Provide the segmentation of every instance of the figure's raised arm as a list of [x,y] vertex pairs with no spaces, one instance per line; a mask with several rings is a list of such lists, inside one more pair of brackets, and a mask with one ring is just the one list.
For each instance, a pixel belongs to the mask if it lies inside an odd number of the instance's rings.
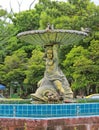
[[54,44],[53,47],[53,58],[57,60],[58,62],[58,49],[59,45],[58,44]]

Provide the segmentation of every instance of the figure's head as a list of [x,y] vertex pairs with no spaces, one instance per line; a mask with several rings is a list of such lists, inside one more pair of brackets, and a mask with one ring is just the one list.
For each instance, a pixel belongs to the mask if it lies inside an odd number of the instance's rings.
[[52,47],[48,47],[46,51],[46,54],[47,58],[52,59],[53,57],[53,48]]

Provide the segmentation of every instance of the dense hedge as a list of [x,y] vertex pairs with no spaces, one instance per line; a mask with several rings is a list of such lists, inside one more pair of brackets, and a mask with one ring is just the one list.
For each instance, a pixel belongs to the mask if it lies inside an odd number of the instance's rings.
[[92,99],[88,98],[90,99],[86,98],[81,98],[83,99],[77,99],[76,102],[79,103],[92,103],[99,102],[99,99]]
[[[40,104],[38,103],[42,104],[46,104],[44,103],[42,103],[38,102],[40,103],[36,102],[33,103],[31,99],[1,99],[0,102],[0,104]],[[74,103],[92,103],[99,102],[99,99],[89,99],[83,98],[81,99],[74,99]],[[51,104],[58,104],[58,103],[54,103],[56,102],[53,103],[53,101]],[[59,104],[61,104],[63,103],[61,102],[59,102]],[[45,103],[47,104],[49,104],[49,103]]]
[[29,99],[1,99],[0,102],[0,104],[31,104],[31,100]]

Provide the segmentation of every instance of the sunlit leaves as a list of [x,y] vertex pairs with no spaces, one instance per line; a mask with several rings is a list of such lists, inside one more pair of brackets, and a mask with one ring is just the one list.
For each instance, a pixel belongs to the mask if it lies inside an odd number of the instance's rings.
[[12,20],[15,26],[17,27],[19,31],[23,31],[37,29],[39,25],[38,26],[39,20],[39,15],[34,11],[36,10],[28,10],[30,11],[26,11],[20,12],[20,13],[15,15],[15,16]]
[[44,68],[44,62],[42,58],[44,54],[39,50],[36,49],[32,51],[32,57],[29,59],[28,64],[28,69],[26,71],[26,80],[25,78],[24,83],[25,83],[28,84],[26,83],[33,85],[37,85],[37,82],[42,78],[44,71],[45,66]]

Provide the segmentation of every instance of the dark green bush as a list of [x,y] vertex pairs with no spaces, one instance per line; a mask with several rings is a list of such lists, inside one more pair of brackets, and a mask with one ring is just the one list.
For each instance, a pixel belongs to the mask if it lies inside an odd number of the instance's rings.
[[29,99],[1,99],[0,102],[0,104],[31,104],[31,100]]
[[87,98],[83,98],[81,99],[76,99],[76,102],[79,103],[92,103],[99,102],[99,99],[95,99]]

